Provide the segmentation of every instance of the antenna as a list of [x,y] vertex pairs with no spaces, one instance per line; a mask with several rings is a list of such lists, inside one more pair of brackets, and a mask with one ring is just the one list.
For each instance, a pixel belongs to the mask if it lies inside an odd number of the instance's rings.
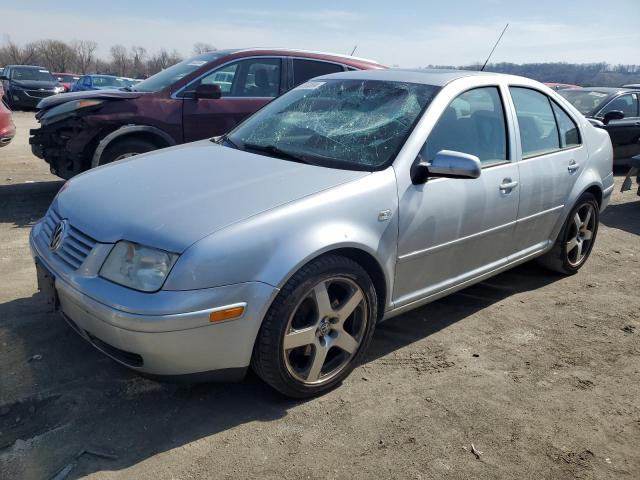
[[355,52],[358,46],[359,45],[355,45],[352,51],[351,52],[350,56],[354,56],[353,55]]
[[507,23],[502,32],[498,38],[489,55],[484,63],[484,64],[480,70],[480,71],[484,71],[485,68],[489,60],[494,52],[500,41],[507,29],[509,25],[508,23]]

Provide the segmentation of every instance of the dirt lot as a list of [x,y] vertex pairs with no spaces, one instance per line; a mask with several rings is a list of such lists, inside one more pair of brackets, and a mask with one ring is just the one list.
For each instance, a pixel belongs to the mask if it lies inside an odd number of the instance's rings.
[[[252,375],[244,383],[190,386],[168,385],[142,379],[95,351],[46,308],[36,291],[35,273],[28,247],[29,228],[45,211],[62,182],[48,173],[47,165],[30,154],[27,143],[28,129],[36,124],[31,113],[18,113],[15,118],[20,133],[12,145],[0,150],[0,478],[48,479],[67,464],[76,464],[68,477],[161,479],[214,478],[529,478],[640,479],[640,197],[617,193],[604,216],[593,256],[580,274],[570,278],[555,277],[534,265],[526,265],[379,326],[368,358],[340,388],[320,398],[298,403],[281,398]],[[113,454],[111,459],[88,454],[74,457],[82,449]],[[473,455],[472,444],[483,454]]]

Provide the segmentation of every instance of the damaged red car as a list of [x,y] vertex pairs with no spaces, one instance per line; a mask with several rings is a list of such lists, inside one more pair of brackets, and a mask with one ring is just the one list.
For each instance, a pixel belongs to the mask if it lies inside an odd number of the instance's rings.
[[335,54],[290,50],[258,49],[212,51],[186,60],[166,69],[134,86],[119,89],[70,93],[45,99],[39,103],[37,117],[41,127],[31,130],[30,142],[34,154],[48,163],[53,174],[66,179],[91,168],[152,150],[224,134],[250,115],[284,92],[312,78],[322,75],[350,70],[379,69],[387,67],[373,61]]
[[0,84],[0,147],[8,145],[11,141],[15,135],[16,130],[15,125],[12,118],[12,113],[10,109],[4,102],[2,99],[3,93],[3,89]]

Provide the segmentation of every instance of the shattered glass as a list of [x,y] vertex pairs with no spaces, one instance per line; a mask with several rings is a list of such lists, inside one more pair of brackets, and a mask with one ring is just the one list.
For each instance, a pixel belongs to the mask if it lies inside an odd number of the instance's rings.
[[385,167],[391,163],[404,143],[421,114],[433,99],[439,88],[434,86],[399,82],[360,80],[315,80],[306,83],[277,99],[240,126],[229,135],[229,139],[241,148],[245,145],[275,152],[282,151],[307,160],[311,163],[331,167],[364,170],[374,170]]

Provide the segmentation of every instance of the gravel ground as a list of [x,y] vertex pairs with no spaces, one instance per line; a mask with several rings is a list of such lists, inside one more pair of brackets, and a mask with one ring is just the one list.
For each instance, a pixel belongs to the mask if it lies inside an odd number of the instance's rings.
[[[32,113],[15,113],[18,135],[12,145],[0,150],[0,478],[48,479],[66,465],[73,465],[68,478],[188,479],[193,478],[399,478],[640,479],[640,197],[615,192],[612,204],[603,216],[595,250],[582,272],[567,279],[527,264],[379,326],[367,360],[337,389],[319,398],[302,402],[283,399],[251,375],[242,384],[166,385],[141,378],[95,351],[46,308],[36,291],[35,271],[28,250],[29,227],[43,214],[62,182],[48,172],[46,164],[30,154],[27,131],[35,125]],[[83,449],[111,455],[110,459],[88,453],[77,456]]]

